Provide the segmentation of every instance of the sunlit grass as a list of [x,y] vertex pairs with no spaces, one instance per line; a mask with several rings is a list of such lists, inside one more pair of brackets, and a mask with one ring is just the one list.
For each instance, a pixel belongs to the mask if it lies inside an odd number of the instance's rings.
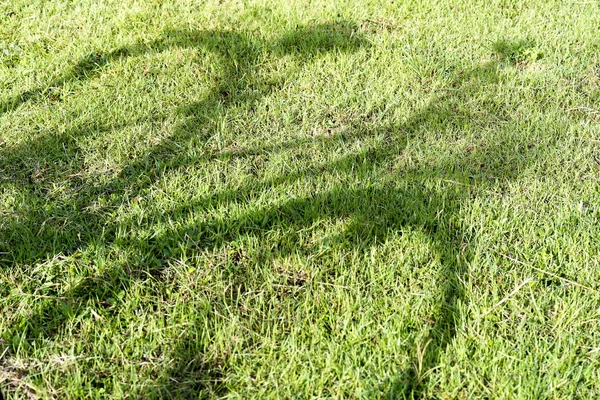
[[600,3],[586,2],[340,2],[95,2],[85,0],[0,3],[0,387],[7,398],[595,398],[600,391],[599,238]]

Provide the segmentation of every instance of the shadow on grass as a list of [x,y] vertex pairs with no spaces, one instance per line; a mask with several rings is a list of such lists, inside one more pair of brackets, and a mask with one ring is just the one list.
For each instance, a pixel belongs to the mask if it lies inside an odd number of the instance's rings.
[[[8,188],[16,189],[22,197],[20,209],[1,229],[0,260],[3,269],[18,266],[43,266],[49,260],[56,260],[55,255],[76,255],[80,249],[93,246],[99,241],[116,243],[120,226],[102,212],[89,212],[91,200],[105,199],[108,204],[104,212],[138,190],[149,187],[158,177],[152,172],[206,161],[229,156],[225,153],[211,154],[193,160],[177,158],[181,143],[206,139],[200,128],[212,120],[219,119],[229,107],[240,105],[249,106],[273,90],[274,86],[257,78],[257,73],[260,53],[265,51],[273,57],[292,56],[297,63],[309,62],[327,52],[353,51],[365,45],[351,23],[331,23],[297,28],[272,42],[264,42],[258,37],[232,30],[192,31],[178,30],[166,31],[161,39],[151,43],[129,45],[108,53],[96,53],[88,55],[60,77],[44,86],[24,92],[0,104],[0,113],[15,110],[27,102],[34,102],[54,96],[53,90],[70,82],[90,79],[119,59],[138,56],[150,52],[160,52],[173,47],[198,48],[217,56],[220,69],[213,88],[201,102],[188,105],[178,110],[186,119],[168,139],[154,147],[144,156],[130,163],[110,183],[102,185],[91,184],[76,173],[84,168],[77,141],[91,135],[100,135],[144,120],[108,125],[93,122],[73,126],[60,134],[48,133],[18,145],[0,149],[0,181]],[[137,279],[159,279],[167,257],[161,238],[145,242],[138,239],[121,245],[136,249],[119,270],[111,269],[83,280],[64,293],[51,290],[38,301],[32,315],[1,335],[8,343],[12,343],[14,351],[31,348],[29,343],[50,338],[58,333],[65,322],[86,311],[86,302],[92,301],[109,313],[117,313],[114,293],[125,290]],[[198,327],[193,327],[176,348],[168,351],[174,360],[169,370],[163,372],[157,381],[155,393],[151,390],[143,395],[165,398],[185,398],[197,396],[198,392],[218,394],[223,361],[213,362],[204,358],[199,343],[193,337]],[[56,195],[48,191],[53,182],[64,181],[66,176],[70,181],[70,194]],[[103,381],[92,378],[91,387],[105,390]],[[264,153],[267,147],[251,151]]]
[[[424,340],[426,351],[416,352],[410,366],[391,385],[390,398],[419,398],[425,395],[426,374],[434,369],[443,353],[456,334],[459,304],[466,302],[461,281],[470,257],[469,245],[475,238],[461,228],[460,211],[475,195],[473,188],[490,190],[516,178],[536,158],[537,148],[535,141],[514,143],[508,135],[487,138],[479,148],[451,155],[430,166],[420,166],[412,170],[390,171],[390,179],[376,185],[353,187],[341,184],[332,189],[304,198],[296,198],[283,203],[243,214],[235,218],[216,219],[165,233],[156,241],[172,249],[179,242],[199,250],[218,248],[244,237],[260,237],[277,230],[288,232],[276,243],[270,243],[271,251],[258,255],[261,265],[269,265],[274,258],[300,252],[307,256],[319,253],[319,244],[301,250],[296,247],[296,233],[325,220],[352,220],[341,234],[330,239],[331,247],[347,246],[366,254],[371,247],[384,242],[388,235],[409,228],[425,233],[435,254],[439,256],[442,266],[439,272],[440,300],[436,314],[431,316],[433,323]],[[336,161],[311,170],[299,170],[294,173],[260,182],[260,187],[268,188],[327,173],[350,177],[357,169],[368,170],[385,169],[406,147],[407,143],[426,128],[439,127],[438,136],[454,135],[462,129],[490,129],[491,125],[505,126],[511,120],[502,105],[491,101],[482,109],[479,103],[471,109],[465,106],[469,96],[498,82],[498,64],[488,63],[459,73],[446,94],[439,96],[401,125],[380,127],[373,131],[364,131],[360,135],[376,137],[383,135],[387,139],[378,146],[343,157]],[[253,184],[230,192],[216,192],[194,205],[172,211],[175,216],[196,209],[200,210],[246,200],[257,187]],[[443,189],[430,187],[425,183],[433,178],[440,182],[446,182]],[[244,279],[242,275],[237,282],[244,292]]]
[[[514,179],[536,157],[535,142],[514,145],[503,125],[515,123],[503,106],[491,98],[486,103],[471,105],[468,96],[485,91],[498,82],[498,64],[489,63],[456,73],[449,87],[400,125],[364,128],[360,121],[343,135],[323,140],[351,142],[362,137],[385,137],[376,147],[346,155],[336,161],[310,169],[297,168],[293,173],[260,180],[251,180],[237,189],[216,191],[196,202],[166,210],[172,215],[186,215],[245,201],[258,191],[328,173],[351,178],[357,169],[364,171],[386,169],[405,149],[410,140],[433,128],[441,141],[464,130],[488,130],[496,124],[496,134],[475,150],[450,154],[435,163],[392,172],[380,185],[345,185],[342,178],[336,188],[251,211],[235,217],[217,218],[183,227],[170,228],[147,239],[121,233],[128,223],[112,221],[108,207],[102,212],[89,212],[91,199],[105,198],[113,208],[165,176],[164,171],[220,158],[229,159],[310,146],[312,139],[300,139],[275,145],[205,154],[193,159],[179,154],[181,146],[208,139],[215,130],[209,126],[211,120],[219,120],[227,109],[240,104],[248,107],[276,89],[271,83],[257,80],[261,51],[270,47],[272,56],[295,55],[297,63],[306,63],[328,51],[354,51],[367,45],[351,24],[330,24],[299,28],[270,44],[236,31],[172,31],[156,42],[124,47],[113,52],[88,56],[70,71],[47,86],[52,87],[93,76],[116,59],[179,46],[202,48],[217,55],[221,64],[218,82],[203,100],[179,109],[187,121],[176,128],[170,137],[130,163],[106,185],[94,185],[74,177],[70,196],[57,197],[36,183],[35,168],[49,168],[48,179],[59,179],[66,170],[80,171],[84,164],[72,165],[78,158],[77,139],[118,128],[114,125],[77,125],[60,136],[50,135],[2,150],[0,156],[6,166],[0,180],[20,188],[26,207],[18,223],[6,224],[1,233],[0,252],[3,266],[42,264],[57,253],[71,254],[101,241],[130,251],[120,270],[111,269],[99,276],[91,276],[54,300],[41,300],[33,315],[2,337],[21,337],[31,341],[48,339],[57,334],[65,322],[85,311],[85,301],[94,301],[107,310],[114,309],[112,294],[116,288],[127,291],[136,279],[162,280],[162,271],[167,261],[178,256],[172,250],[198,252],[220,248],[243,237],[254,236],[267,243],[266,232],[281,230],[284,236],[257,255],[263,265],[276,257],[299,252],[308,256],[319,251],[316,247],[297,249],[295,233],[321,220],[351,220],[342,233],[330,240],[336,246],[349,246],[362,252],[385,240],[388,235],[409,228],[424,232],[442,263],[440,274],[440,303],[424,341],[428,345],[424,357],[415,353],[413,362],[392,385],[391,397],[417,398],[424,395],[425,373],[433,369],[456,333],[458,304],[466,302],[460,281],[470,258],[468,245],[474,238],[462,228],[458,218],[461,208],[472,199],[474,191]],[[170,354],[174,363],[156,379],[156,387],[144,396],[166,398],[187,398],[199,395],[216,396],[224,393],[223,378],[227,371],[227,360],[206,359],[205,354],[207,337],[201,326],[193,326]],[[14,110],[25,102],[35,101],[48,93],[45,87],[26,92],[1,106],[0,110]],[[243,293],[248,280],[242,270],[230,277]],[[38,163],[46,157],[54,161],[53,167]],[[442,186],[430,187],[432,177]],[[105,382],[90,382],[99,389]],[[51,201],[51,209],[38,207]]]

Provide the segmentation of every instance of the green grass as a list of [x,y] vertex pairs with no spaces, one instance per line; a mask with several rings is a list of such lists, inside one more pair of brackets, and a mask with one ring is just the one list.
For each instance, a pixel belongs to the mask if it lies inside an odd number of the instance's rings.
[[315,1],[311,2],[235,1],[17,1],[0,2],[0,388],[6,398],[524,398],[598,398],[600,391],[600,3],[567,1]]

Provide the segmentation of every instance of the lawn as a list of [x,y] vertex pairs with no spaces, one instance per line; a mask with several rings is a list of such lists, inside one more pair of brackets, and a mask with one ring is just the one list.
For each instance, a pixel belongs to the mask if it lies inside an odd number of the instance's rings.
[[600,2],[555,0],[278,1],[13,0],[0,3],[0,389],[6,398],[170,398],[567,399],[600,398]]

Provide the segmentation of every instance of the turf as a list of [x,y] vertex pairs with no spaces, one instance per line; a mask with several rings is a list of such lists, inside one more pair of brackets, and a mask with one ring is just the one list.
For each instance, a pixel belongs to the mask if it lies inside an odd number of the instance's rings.
[[6,398],[453,398],[597,398],[600,394],[600,34],[600,2],[590,1],[301,1],[38,1],[0,1],[0,387]]

